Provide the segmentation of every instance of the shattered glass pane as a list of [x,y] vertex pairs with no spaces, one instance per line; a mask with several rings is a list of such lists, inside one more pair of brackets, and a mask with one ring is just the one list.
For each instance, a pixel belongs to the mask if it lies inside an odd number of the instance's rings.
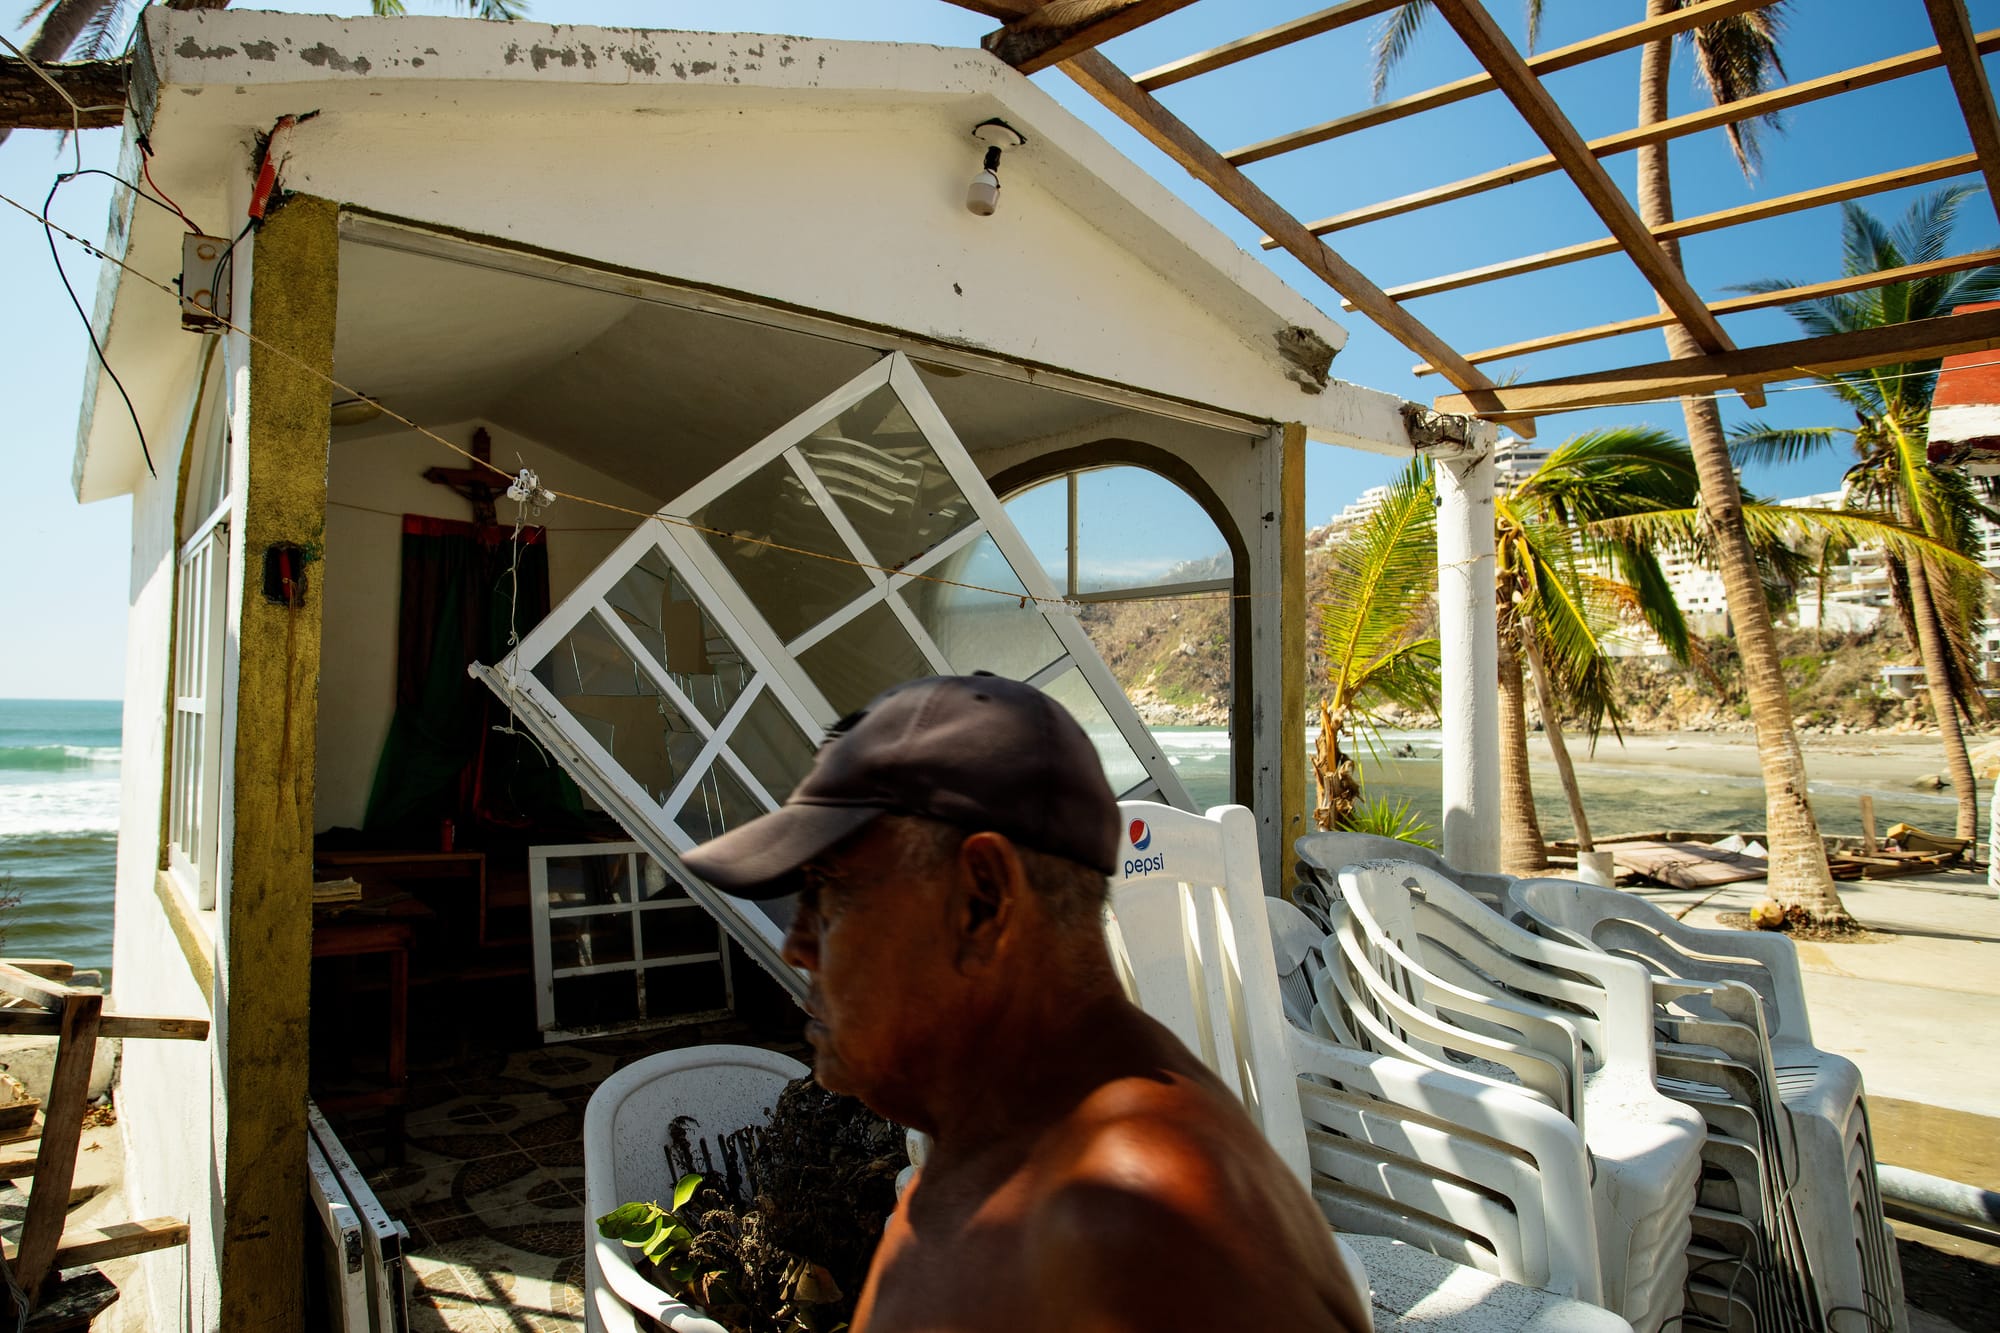
[[895,392],[886,385],[817,430],[798,447],[862,539],[874,564],[899,569],[975,520],[975,512]]
[[657,546],[650,548],[609,591],[604,600],[692,703],[712,723],[718,723],[752,679],[755,671],[694,597]]
[[[1024,600],[1026,591],[992,537],[984,535],[904,587],[900,592],[952,667],[963,675],[982,669],[1013,679],[1026,679],[1064,654],[1064,649],[1038,604]],[[953,584],[967,584],[996,591],[978,591]]]
[[823,693],[837,716],[859,709],[881,691],[902,681],[934,674],[929,662],[886,604],[877,604],[798,656],[799,663]]
[[791,640],[870,589],[871,583],[804,484],[781,455],[690,516],[706,530],[703,538],[781,639]]
[[663,802],[698,757],[706,741],[595,616],[585,616],[535,669],[535,674],[618,765],[658,803]]
[[676,821],[685,833],[698,843],[713,838],[764,813],[765,809],[718,756],[676,815]]
[[725,744],[744,763],[775,803],[782,803],[809,770],[815,746],[768,689],[752,701]]

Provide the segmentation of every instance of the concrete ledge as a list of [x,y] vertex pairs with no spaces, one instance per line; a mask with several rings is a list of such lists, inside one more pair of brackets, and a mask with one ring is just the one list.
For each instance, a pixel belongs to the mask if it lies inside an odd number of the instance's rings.
[[[58,1044],[54,1037],[0,1037],[0,1068],[22,1083],[30,1094],[47,1103]],[[116,1074],[121,1046],[120,1038],[101,1038],[97,1041],[87,1096],[93,1101],[108,1094]]]

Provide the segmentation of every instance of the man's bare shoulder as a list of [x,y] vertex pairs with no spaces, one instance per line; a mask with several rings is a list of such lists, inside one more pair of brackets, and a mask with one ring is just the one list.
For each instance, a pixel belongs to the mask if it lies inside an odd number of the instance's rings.
[[1297,1188],[1240,1111],[1198,1081],[1168,1077],[1121,1079],[1096,1091],[1065,1124],[1052,1148],[1062,1163],[1045,1176],[1024,1221],[1033,1289],[1046,1295],[1048,1315],[1062,1326],[1098,1330],[1208,1328],[1222,1314],[1226,1323],[1312,1331],[1356,1328],[1325,1224],[1299,1191],[1304,1213],[1285,1194]]

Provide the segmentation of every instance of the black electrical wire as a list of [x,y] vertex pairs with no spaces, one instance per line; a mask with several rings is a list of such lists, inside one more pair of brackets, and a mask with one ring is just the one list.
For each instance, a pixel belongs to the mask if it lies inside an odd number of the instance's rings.
[[65,291],[84,326],[92,347],[105,373],[110,376],[126,406],[136,431],[149,475],[158,479],[139,417],[126,389],[106,358],[88,314],[82,306],[64,270],[55,241],[55,232],[49,217],[49,211],[59,190],[74,174],[57,176],[46,197],[40,215],[51,258]]
[[110,171],[96,168],[80,168],[62,174],[57,183],[59,185],[79,176],[88,175],[103,176],[129,189],[138,197],[170,213],[198,234],[199,230],[186,215],[161,197],[156,197],[134,183]]

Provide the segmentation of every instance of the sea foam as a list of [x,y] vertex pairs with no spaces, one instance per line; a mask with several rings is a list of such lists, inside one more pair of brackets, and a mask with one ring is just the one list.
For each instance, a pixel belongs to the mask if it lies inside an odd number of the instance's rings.
[[63,781],[36,785],[0,783],[0,838],[25,838],[38,836],[117,833],[120,802],[120,782],[114,778]]

